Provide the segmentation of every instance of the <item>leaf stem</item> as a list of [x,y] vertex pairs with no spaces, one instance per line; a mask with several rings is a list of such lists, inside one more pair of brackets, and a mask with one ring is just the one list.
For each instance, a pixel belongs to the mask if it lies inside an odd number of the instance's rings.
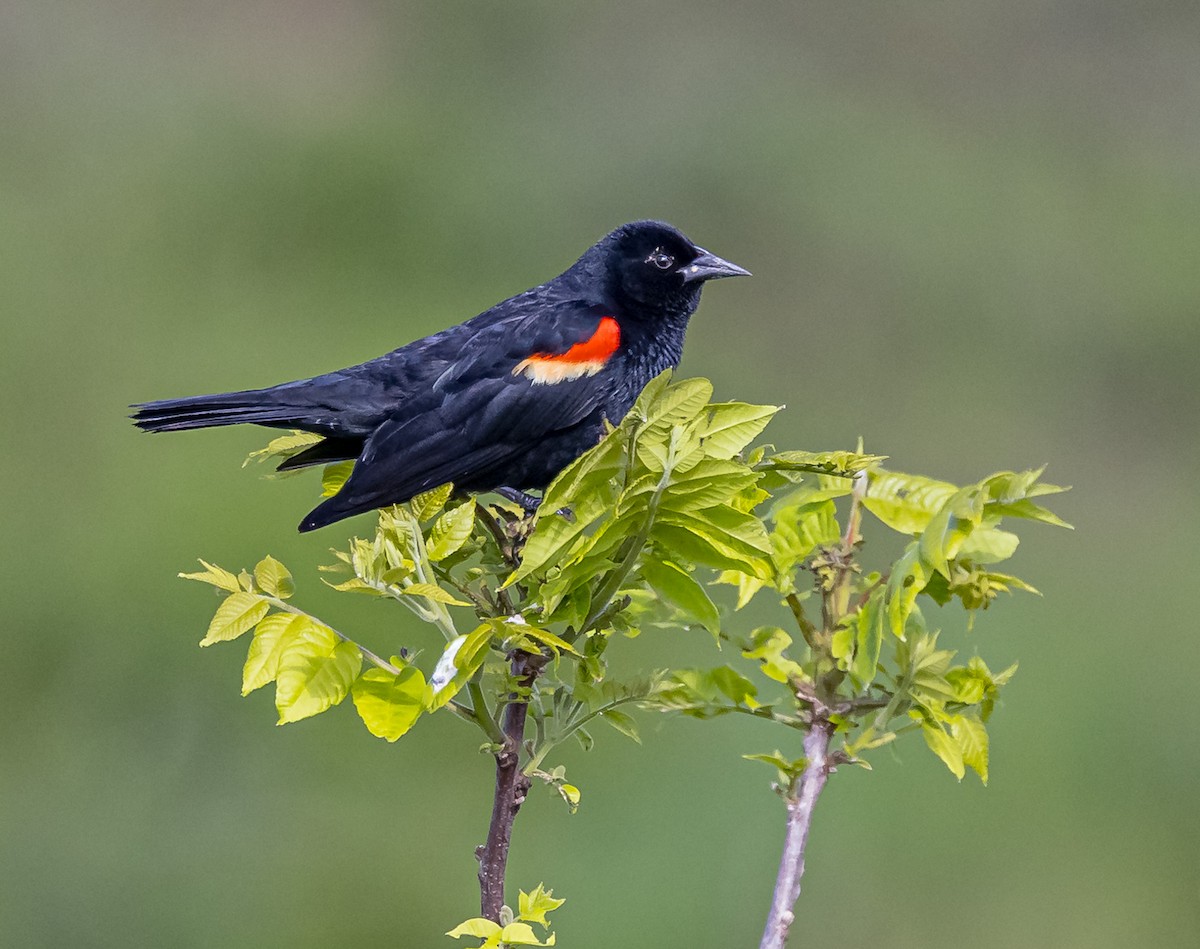
[[593,710],[577,720],[571,722],[563,731],[540,743],[536,751],[524,768],[524,772],[528,775],[533,773],[553,748],[561,744],[589,722],[605,713],[622,705],[646,700],[646,695],[630,695],[618,698]]
[[494,719],[480,685],[477,681],[470,681],[466,687],[472,703],[473,714],[477,724],[494,744],[504,745],[506,741],[506,736]]
[[647,504],[646,517],[638,533],[625,542],[625,553],[621,561],[608,575],[595,596],[594,605],[575,638],[593,628],[595,623],[604,615],[610,603],[634,567],[648,540],[662,496],[670,484],[677,447],[677,434],[672,432],[663,473]]

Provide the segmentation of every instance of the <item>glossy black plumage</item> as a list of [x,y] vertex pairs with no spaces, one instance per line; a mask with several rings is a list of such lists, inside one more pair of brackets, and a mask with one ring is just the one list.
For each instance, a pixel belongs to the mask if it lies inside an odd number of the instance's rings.
[[660,222],[644,221],[624,225],[603,238],[560,276],[502,302],[470,320],[348,369],[268,388],[146,403],[135,406],[134,423],[147,431],[171,431],[243,423],[315,432],[326,439],[282,464],[283,469],[356,458],[354,471],[340,492],[314,509],[299,526],[305,532],[364,511],[403,501],[448,481],[465,491],[542,488],[565,466],[599,441],[605,419],[619,422],[649,379],[680,361],[686,328],[705,280],[748,273],[696,246],[674,228]]

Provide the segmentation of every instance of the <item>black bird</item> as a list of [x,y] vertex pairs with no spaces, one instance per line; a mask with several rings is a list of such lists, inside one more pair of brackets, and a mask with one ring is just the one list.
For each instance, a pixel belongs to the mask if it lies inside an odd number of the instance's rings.
[[465,492],[496,491],[532,503],[523,490],[544,488],[557,473],[600,440],[605,420],[620,421],[650,378],[680,362],[687,323],[698,305],[704,281],[749,273],[697,246],[669,224],[643,220],[619,227],[587,250],[570,268],[550,281],[501,302],[472,319],[354,367],[269,388],[141,403],[131,418],[146,431],[172,431],[245,423],[317,433],[325,439],[281,463],[280,470],[354,459],[354,470],[340,491],[316,507],[299,525],[300,532],[312,530],[356,514],[403,501],[449,481]]

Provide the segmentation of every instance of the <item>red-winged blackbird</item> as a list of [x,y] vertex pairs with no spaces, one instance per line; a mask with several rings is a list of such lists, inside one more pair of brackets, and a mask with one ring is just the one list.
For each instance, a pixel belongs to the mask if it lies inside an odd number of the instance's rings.
[[283,470],[355,458],[354,470],[340,491],[310,512],[298,528],[307,532],[359,513],[404,501],[449,481],[465,492],[497,491],[519,499],[524,489],[544,488],[558,472],[601,439],[605,421],[619,422],[649,379],[680,361],[686,328],[706,280],[749,273],[699,247],[674,228],[661,222],[639,221],[619,227],[590,248],[568,270],[548,282],[503,301],[470,320],[348,369],[268,388],[135,404],[134,424],[147,431],[171,431],[244,423],[312,432],[326,437],[278,466]]

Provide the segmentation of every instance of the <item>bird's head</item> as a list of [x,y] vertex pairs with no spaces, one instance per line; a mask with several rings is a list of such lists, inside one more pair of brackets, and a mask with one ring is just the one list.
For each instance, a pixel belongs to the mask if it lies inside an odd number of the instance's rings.
[[628,302],[654,312],[690,314],[697,304],[700,290],[706,281],[725,277],[749,275],[748,271],[719,257],[696,245],[674,227],[659,221],[637,221],[618,227],[589,250],[584,259],[595,254],[593,262],[603,268],[609,291],[618,302]]

